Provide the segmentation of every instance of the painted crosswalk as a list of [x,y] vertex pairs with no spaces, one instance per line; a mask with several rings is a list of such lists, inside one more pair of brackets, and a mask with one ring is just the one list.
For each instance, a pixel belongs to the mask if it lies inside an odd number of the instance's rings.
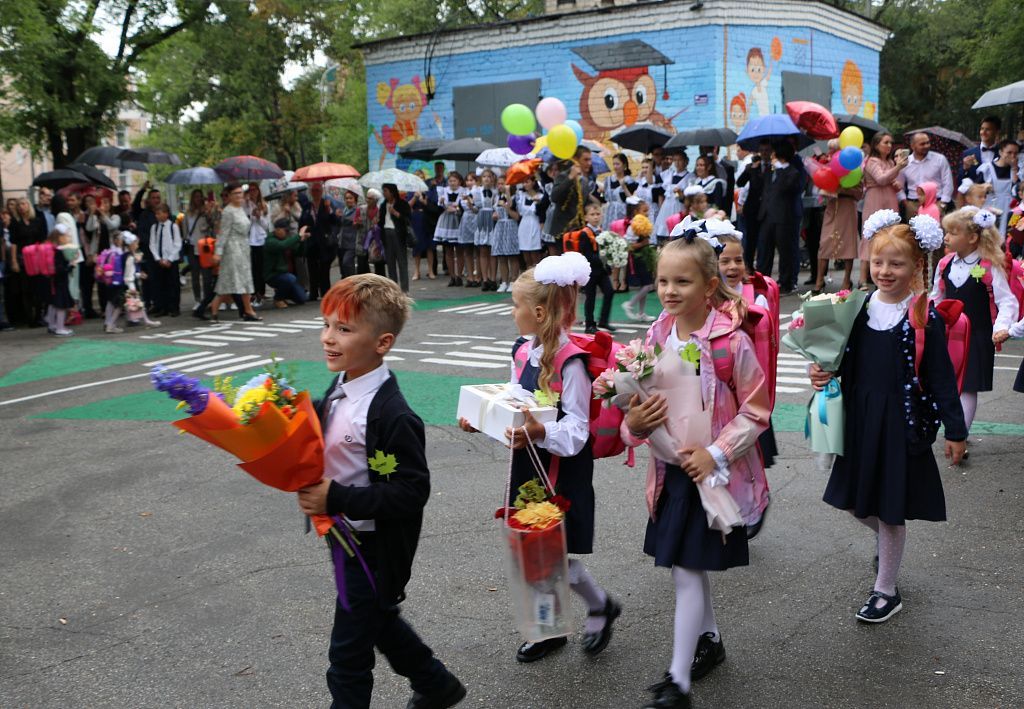
[[456,306],[439,310],[440,313],[447,313],[463,315],[474,315],[493,316],[510,315],[514,309],[510,302],[474,302],[468,304]]
[[192,374],[200,373],[207,376],[218,376],[263,366],[275,361],[283,361],[282,357],[270,357],[260,354],[239,355],[227,352],[202,351],[141,363],[145,367],[151,367],[160,364],[175,371]]
[[254,342],[265,341],[282,336],[294,335],[323,328],[322,321],[313,319],[306,319],[273,324],[261,323],[252,324],[245,322],[211,323],[185,329],[150,333],[139,336],[143,340],[169,341],[178,344],[205,347],[227,347],[234,343]]

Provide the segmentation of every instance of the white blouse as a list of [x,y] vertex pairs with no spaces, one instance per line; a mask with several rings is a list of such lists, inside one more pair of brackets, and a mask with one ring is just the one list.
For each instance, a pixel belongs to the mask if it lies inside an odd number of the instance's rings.
[[[997,309],[997,316],[994,323],[993,332],[1008,330],[1013,323],[1018,313],[1018,303],[1010,288],[1003,271],[994,267],[991,271],[993,296]],[[950,279],[957,288],[961,287],[970,276],[970,270],[980,262],[982,256],[976,251],[964,258],[954,256],[949,272]],[[942,282],[942,272],[936,268],[932,290],[930,296],[936,303],[941,302],[944,298],[940,287]]]
[[868,326],[877,331],[886,331],[896,326],[906,315],[914,294],[912,293],[898,303],[886,303],[877,298],[877,291],[869,296],[868,307]]

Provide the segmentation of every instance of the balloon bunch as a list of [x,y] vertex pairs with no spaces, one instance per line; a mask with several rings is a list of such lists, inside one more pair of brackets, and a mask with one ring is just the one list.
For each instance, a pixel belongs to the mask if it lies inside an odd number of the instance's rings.
[[815,171],[812,177],[814,183],[821,191],[836,194],[840,188],[851,188],[857,186],[861,182],[863,175],[862,163],[864,158],[862,148],[864,140],[863,132],[857,126],[848,126],[840,133],[839,140],[840,150],[832,154],[828,164]]
[[[567,111],[564,103],[556,98],[548,97],[540,100],[533,112],[524,104],[510,104],[501,112],[501,124],[508,133],[508,146],[515,154],[524,155],[537,152],[546,146],[556,158],[565,159],[573,157],[577,147],[583,138],[583,127],[576,121],[567,119]],[[538,122],[544,130],[544,135],[538,135],[536,131]]]

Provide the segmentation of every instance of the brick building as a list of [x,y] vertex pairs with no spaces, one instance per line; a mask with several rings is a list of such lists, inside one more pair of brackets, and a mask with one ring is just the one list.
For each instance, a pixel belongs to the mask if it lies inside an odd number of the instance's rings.
[[708,0],[702,3],[691,0],[547,0],[544,16],[427,34],[386,39],[362,45],[367,80],[370,170],[385,166],[418,167],[396,156],[399,145],[415,139],[477,136],[502,146],[507,138],[498,120],[503,106],[516,101],[533,107],[541,96],[555,96],[567,104],[569,117],[583,124],[586,138],[604,143],[620,127],[646,121],[677,131],[694,128],[727,126],[739,132],[752,116],[782,112],[787,100],[814,100],[836,111],[878,119],[879,53],[890,33],[884,27],[828,4],[811,0]]

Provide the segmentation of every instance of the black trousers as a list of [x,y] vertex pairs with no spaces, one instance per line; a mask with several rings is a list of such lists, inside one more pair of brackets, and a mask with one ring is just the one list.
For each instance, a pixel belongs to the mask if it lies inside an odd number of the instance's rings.
[[755,259],[759,251],[759,243],[760,223],[756,216],[748,217],[744,215],[743,224],[743,231],[744,235],[743,248],[743,255],[748,271],[753,271],[755,267],[755,263],[760,263]]
[[598,322],[602,325],[608,325],[611,312],[613,295],[614,291],[609,276],[605,271],[592,276],[583,289],[585,297],[584,308],[585,322],[587,326],[595,325],[594,314],[597,290],[601,288],[602,296],[601,318]]
[[386,266],[385,262],[370,264],[368,255],[364,253],[356,256],[357,273],[370,273],[372,268],[372,272],[377,275],[386,276]]
[[80,299],[79,303],[84,315],[89,315],[93,314],[97,311],[93,306],[93,300],[92,296],[94,288],[96,289],[99,303],[99,311],[104,311],[107,300],[105,290],[101,285],[98,287],[95,279],[95,266],[83,261],[79,268],[79,279]]
[[356,273],[356,255],[354,247],[351,248],[339,247],[337,256],[341,278],[346,278]]
[[798,249],[793,242],[794,238],[799,239],[796,230],[791,223],[774,223],[762,224],[759,236],[757,260],[757,270],[767,276],[771,275],[774,264],[775,249],[779,250],[779,273],[778,282],[781,290],[786,291],[795,289],[798,272],[797,253]]
[[153,281],[153,292],[154,306],[157,311],[170,314],[180,312],[180,279],[177,261],[172,261],[169,267],[164,267],[158,262],[154,262],[151,274],[148,280]]
[[818,263],[821,232],[823,223],[824,207],[805,208],[804,219],[804,227],[805,241],[810,263],[810,276],[812,283],[817,283],[818,275]]
[[393,229],[384,229],[383,240],[387,266],[387,277],[399,284],[402,292],[408,292],[409,288],[408,281],[408,255],[404,232]]
[[254,286],[254,295],[262,298],[265,294],[264,265],[264,246],[250,246],[251,268]]
[[335,249],[320,245],[308,247],[306,258],[309,275],[309,293],[311,300],[323,297],[330,288],[330,271],[335,255]]
[[[358,561],[347,557],[344,572],[347,599],[352,611],[346,611],[336,600],[334,623],[331,634],[329,653],[330,667],[327,672],[327,682],[332,698],[332,709],[369,709],[373,683],[372,671],[375,665],[375,647],[386,658],[395,672],[409,679],[413,690],[427,696],[443,690],[450,673],[410,626],[401,618],[398,606],[381,602]],[[361,550],[372,572],[376,569],[373,534],[361,533]]]

